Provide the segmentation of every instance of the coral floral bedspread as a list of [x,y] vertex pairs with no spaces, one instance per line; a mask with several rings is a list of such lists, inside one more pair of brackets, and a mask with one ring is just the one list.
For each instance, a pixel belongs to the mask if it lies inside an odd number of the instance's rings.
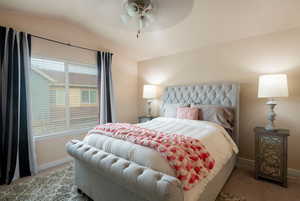
[[166,159],[170,166],[175,170],[177,178],[182,182],[182,186],[184,190],[189,190],[198,183],[201,179],[206,177],[215,166],[215,160],[210,155],[210,154],[200,140],[194,138],[176,134],[167,134],[153,130],[139,127],[131,124],[121,123],[112,123],[110,124],[98,125],[93,130],[89,131],[88,135],[94,134],[98,134],[107,136],[131,142],[140,145],[151,148],[157,151]]

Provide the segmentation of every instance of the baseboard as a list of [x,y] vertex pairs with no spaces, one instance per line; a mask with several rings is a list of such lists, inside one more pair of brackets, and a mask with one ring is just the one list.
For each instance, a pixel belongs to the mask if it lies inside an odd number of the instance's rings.
[[[241,167],[245,168],[254,169],[255,165],[254,160],[247,159],[239,157],[238,158],[237,167]],[[288,178],[293,179],[298,179],[296,180],[300,181],[300,170],[289,168],[288,169]]]
[[254,160],[252,160],[244,158],[238,157],[237,163],[237,167],[241,167],[245,168],[254,169],[255,165]]
[[61,165],[68,162],[72,161],[74,159],[71,157],[67,157],[63,159],[62,159],[47,163],[44,164],[39,166],[38,168],[38,172],[45,170],[49,168],[50,168]]

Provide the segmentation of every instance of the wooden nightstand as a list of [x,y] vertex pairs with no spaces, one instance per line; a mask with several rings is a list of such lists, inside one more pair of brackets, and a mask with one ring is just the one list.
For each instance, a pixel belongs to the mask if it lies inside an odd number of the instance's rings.
[[154,116],[140,116],[142,117],[138,117],[138,121],[139,123],[143,123],[149,121],[150,121],[155,118],[157,117]]
[[255,175],[256,179],[262,178],[274,181],[280,184],[285,187],[287,187],[287,138],[289,135],[289,130],[283,129],[278,129],[274,131],[268,131],[261,127],[257,127],[254,129],[255,135]]

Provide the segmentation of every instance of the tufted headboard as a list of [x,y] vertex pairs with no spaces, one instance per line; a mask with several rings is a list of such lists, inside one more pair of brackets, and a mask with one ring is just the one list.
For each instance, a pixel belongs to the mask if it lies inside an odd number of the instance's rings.
[[235,121],[233,138],[237,145],[239,144],[239,95],[240,89],[239,84],[231,83],[205,83],[207,84],[202,84],[182,86],[170,86],[166,87],[162,96],[162,103],[160,111],[161,116],[164,116],[165,106],[167,103],[172,104],[176,103],[187,104],[194,104],[215,105],[229,107],[234,109],[235,117]]

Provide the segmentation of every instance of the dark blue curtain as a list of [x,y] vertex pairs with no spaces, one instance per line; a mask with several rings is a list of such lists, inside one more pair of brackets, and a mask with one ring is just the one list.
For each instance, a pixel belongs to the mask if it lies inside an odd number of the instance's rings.
[[0,107],[0,130],[1,134],[0,139],[0,184],[9,184],[14,177],[17,169],[19,177],[23,177],[31,175],[31,140],[28,116],[29,112],[27,107],[28,101],[27,87],[29,87],[26,78],[28,70],[30,66],[31,42],[31,35],[22,32],[18,32],[10,28],[0,27]]
[[97,58],[98,80],[98,84],[100,104],[99,110],[100,118],[99,116],[100,122],[100,124],[111,123],[115,122],[115,110],[114,95],[113,91],[112,72],[112,55],[114,54],[107,52],[97,52]]

